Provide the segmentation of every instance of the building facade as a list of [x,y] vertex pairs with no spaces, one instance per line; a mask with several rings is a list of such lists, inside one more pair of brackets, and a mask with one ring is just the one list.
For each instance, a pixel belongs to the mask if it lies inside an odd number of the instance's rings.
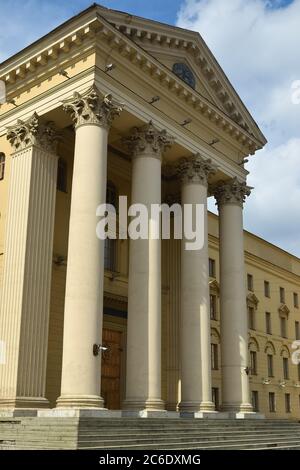
[[[141,416],[167,416],[166,411],[179,411],[190,416],[203,417],[222,411],[231,416],[247,417],[259,411],[269,417],[298,417],[300,408],[300,368],[291,361],[293,341],[299,338],[300,261],[295,257],[243,230],[243,206],[251,191],[246,182],[245,158],[264,146],[266,140],[199,34],[94,5],[0,65],[0,79],[6,83],[7,101],[0,108],[0,406],[2,413],[41,410],[108,409]],[[203,250],[189,251],[184,249],[185,240],[130,240],[121,236],[122,224],[117,225],[118,238],[101,241],[96,236],[96,207],[106,201],[117,207],[119,195],[126,195],[130,203],[155,204],[165,203],[204,204],[205,235]],[[216,198],[220,217],[207,212],[207,197]]]

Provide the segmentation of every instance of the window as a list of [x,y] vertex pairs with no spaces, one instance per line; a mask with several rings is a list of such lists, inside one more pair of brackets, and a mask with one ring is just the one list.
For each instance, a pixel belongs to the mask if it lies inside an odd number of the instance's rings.
[[280,288],[280,301],[281,303],[285,303],[285,289],[281,287]]
[[257,375],[257,355],[256,351],[250,351],[250,374],[253,375]]
[[211,366],[212,370],[218,370],[218,345],[212,343],[211,346]]
[[213,387],[212,390],[212,400],[215,406],[215,410],[218,411],[220,407],[219,402],[219,389],[215,387]]
[[288,363],[289,359],[287,358],[283,358],[283,375],[284,379],[289,379],[289,361]]
[[258,412],[259,410],[259,404],[258,391],[252,391],[252,404],[253,410],[254,412]]
[[217,277],[216,276],[215,261],[215,260],[210,258],[209,259],[209,276],[213,278]]
[[[112,271],[116,271],[116,258],[117,244],[117,240],[112,238],[106,238],[104,245],[104,266],[106,270]],[[115,185],[111,182],[109,180],[107,184],[106,199],[106,203],[114,206],[117,211],[117,193]]]
[[285,409],[286,413],[290,413],[291,411],[291,397],[289,393],[286,393],[285,396]]
[[299,302],[298,295],[297,293],[293,293],[293,300],[294,306],[295,308],[299,308]]
[[57,178],[57,189],[62,192],[67,192],[67,165],[66,161],[62,158],[60,157],[58,161]]
[[272,412],[276,412],[276,406],[275,393],[273,392],[269,392],[269,411]]
[[287,337],[287,319],[284,317],[280,317],[281,332],[281,336],[285,338]]
[[269,354],[267,356],[267,363],[268,373],[268,377],[272,377],[274,376],[273,365],[273,355]]
[[300,334],[299,321],[295,321],[295,339],[298,340],[300,339]]
[[266,333],[268,334],[272,334],[271,319],[271,314],[270,312],[266,312],[265,316],[266,322]]
[[217,320],[217,300],[216,295],[210,295],[210,316],[211,320]]
[[248,307],[248,311],[249,327],[251,329],[255,329],[255,311],[254,307]]
[[265,297],[270,298],[270,285],[269,281],[264,281],[264,293]]
[[0,180],[3,180],[4,179],[5,169],[5,155],[4,153],[0,153]]
[[247,286],[249,291],[253,291],[253,276],[251,274],[247,274]]

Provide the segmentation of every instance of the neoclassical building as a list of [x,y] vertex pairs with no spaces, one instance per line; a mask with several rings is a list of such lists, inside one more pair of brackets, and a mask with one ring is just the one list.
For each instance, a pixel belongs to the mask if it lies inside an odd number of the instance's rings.
[[[93,5],[1,64],[0,79],[6,84],[7,100],[0,109],[0,414],[7,415],[29,414],[70,416],[90,408],[101,417],[110,409],[125,416],[172,416],[167,412],[180,412],[182,416],[207,417],[222,412],[231,417],[254,417],[258,411],[267,416],[299,416],[300,396],[300,371],[291,361],[292,342],[299,337],[300,260],[252,234],[243,231],[243,206],[251,191],[246,182],[245,160],[266,144],[265,138],[199,34],[189,31]],[[207,208],[207,197],[216,197],[219,217],[205,211],[205,241],[201,251],[184,250],[185,240],[131,240],[123,238],[100,240],[96,237],[96,207],[106,201],[117,206],[119,195],[127,195],[130,203],[155,204],[159,203],[202,204]]]

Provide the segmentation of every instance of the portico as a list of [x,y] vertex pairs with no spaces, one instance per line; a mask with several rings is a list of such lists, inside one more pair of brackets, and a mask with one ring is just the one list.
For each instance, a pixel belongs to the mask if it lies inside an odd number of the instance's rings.
[[[250,193],[242,160],[260,146],[261,135],[249,133],[240,115],[239,122],[203,97],[201,80],[197,91],[161,63],[146,49],[122,33],[122,18],[115,14],[102,20],[91,9],[82,19],[81,44],[67,42],[69,48],[50,60],[57,62],[53,87],[12,109],[5,107],[0,118],[0,147],[10,160],[10,178],[5,229],[5,252],[1,295],[0,326],[3,361],[0,365],[0,413],[42,415],[48,412],[60,415],[88,410],[95,414],[107,412],[107,398],[102,396],[101,368],[109,355],[111,362],[118,357],[119,375],[113,383],[119,391],[119,414],[146,417],[167,417],[170,411],[189,417],[201,418],[218,415],[212,395],[210,279],[207,210],[207,197],[215,196],[219,210],[221,354],[222,379],[221,394],[222,410],[239,417],[253,416],[249,389],[248,362],[248,336],[243,237],[243,204]],[[140,203],[147,207],[172,199],[180,204],[204,205],[204,246],[196,251],[185,250],[185,240],[115,240],[113,245],[96,238],[96,208],[108,199],[112,181],[120,194],[128,194],[131,204]],[[69,168],[65,193],[57,191],[59,159],[65,159]],[[103,330],[108,339],[111,331],[119,331],[121,339],[113,339],[106,354],[102,337]],[[104,61],[109,47],[117,72],[107,74]],[[13,97],[19,74],[14,71],[14,82],[8,81],[8,91]],[[0,73],[5,77],[19,66],[17,59]],[[59,74],[60,59],[71,78],[66,80]],[[199,46],[189,38],[191,59]],[[236,114],[245,110],[236,97]],[[156,229],[150,216],[149,232]],[[63,39],[50,37],[49,46],[55,42]],[[77,46],[85,57],[76,57]],[[47,62],[38,65],[47,73]],[[159,99],[151,102],[151,97],[159,94]]]

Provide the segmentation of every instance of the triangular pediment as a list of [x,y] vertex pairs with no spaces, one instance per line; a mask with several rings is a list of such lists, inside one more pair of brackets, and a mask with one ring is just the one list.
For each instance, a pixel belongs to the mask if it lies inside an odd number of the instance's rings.
[[[135,16],[130,14],[113,10],[98,6],[98,13],[112,25],[145,50],[165,66],[173,71],[174,64],[184,64],[188,69],[186,75],[192,74],[195,80],[195,90],[220,109],[236,123],[264,145],[266,140],[255,121],[238,95],[212,53],[199,33]],[[184,76],[184,71],[180,73]]]

